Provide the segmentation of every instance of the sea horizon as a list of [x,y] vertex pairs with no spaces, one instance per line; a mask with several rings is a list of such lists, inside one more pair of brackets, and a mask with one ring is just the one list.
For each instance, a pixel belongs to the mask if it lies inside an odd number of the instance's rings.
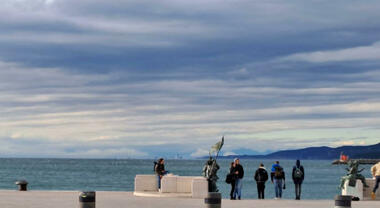
[[[112,159],[108,158],[100,159],[60,158],[56,159],[42,158],[0,158],[0,189],[7,190],[16,190],[15,180],[28,180],[30,190],[85,190],[108,191],[124,191],[133,192],[134,188],[134,177],[139,174],[154,174],[153,169],[153,159]],[[303,199],[330,199],[335,195],[339,193],[338,186],[340,182],[340,177],[346,174],[345,166],[333,166],[329,160],[302,160],[301,163],[305,168],[305,179],[303,187]],[[201,159],[189,159],[174,160],[168,159],[166,162],[166,169],[175,175],[186,176],[201,176],[203,166],[206,161]],[[245,176],[243,179],[243,198],[248,198],[252,199],[256,198],[256,185],[253,179],[254,172],[258,167],[260,163],[264,163],[265,167],[269,170],[274,161],[272,160],[250,160],[242,159],[241,162],[245,170]],[[224,198],[228,198],[230,186],[224,182],[225,177],[229,170],[229,164],[231,160],[221,158],[218,162],[220,166],[218,173],[219,179],[217,184]],[[287,188],[284,192],[284,198],[293,199],[294,188],[289,177],[292,168],[295,164],[295,160],[280,160],[280,165],[282,165],[285,171]],[[266,194],[268,198],[274,198],[274,192],[273,185],[268,181],[267,183]],[[369,171],[370,165],[362,165],[366,169],[363,174],[367,177],[370,177]]]

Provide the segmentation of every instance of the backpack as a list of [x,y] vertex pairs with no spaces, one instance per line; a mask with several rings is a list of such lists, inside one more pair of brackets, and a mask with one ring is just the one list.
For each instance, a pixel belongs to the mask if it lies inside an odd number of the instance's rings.
[[300,169],[301,168],[297,167],[296,168],[294,172],[294,178],[297,179],[302,179],[303,173]]
[[259,169],[257,176],[256,180],[258,181],[256,182],[266,182],[268,179],[268,175],[266,170],[264,169],[263,168],[261,172]]
[[282,178],[283,174],[283,172],[282,168],[277,166],[276,168],[275,166],[275,170],[274,174],[275,178]]
[[257,175],[257,180],[258,182],[262,182],[263,180],[263,178],[262,173],[261,175],[259,171]]

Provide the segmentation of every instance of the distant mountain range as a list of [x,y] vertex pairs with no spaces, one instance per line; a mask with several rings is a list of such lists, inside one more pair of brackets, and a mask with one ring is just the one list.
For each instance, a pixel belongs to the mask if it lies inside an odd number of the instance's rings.
[[380,159],[380,143],[376,144],[367,146],[343,146],[335,148],[328,147],[324,146],[318,147],[311,147],[302,149],[290,150],[285,150],[272,153],[265,155],[246,155],[244,154],[240,155],[236,155],[222,156],[219,158],[233,158],[237,157],[245,159],[301,159],[318,160],[322,160],[339,159],[342,152],[347,155],[352,159]]

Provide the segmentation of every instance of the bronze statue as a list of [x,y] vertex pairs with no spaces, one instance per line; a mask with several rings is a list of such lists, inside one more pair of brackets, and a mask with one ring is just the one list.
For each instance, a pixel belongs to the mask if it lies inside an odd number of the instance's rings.
[[216,162],[216,160],[211,157],[210,157],[208,161],[206,163],[203,169],[203,176],[207,178],[209,183],[208,188],[209,192],[217,192],[219,191],[216,185],[216,183],[219,178],[217,175],[217,171],[218,171],[220,167],[219,166]]
[[352,187],[355,187],[356,185],[356,180],[361,180],[365,188],[366,187],[370,187],[366,184],[365,177],[359,173],[364,170],[364,168],[360,170],[359,169],[359,162],[355,160],[351,160],[347,163],[348,165],[350,167],[345,169],[348,171],[347,175],[342,177],[341,180],[341,182],[340,189],[344,189],[344,185],[347,179],[349,181],[348,185]]
[[[208,191],[211,192],[217,192],[219,191],[217,187],[216,183],[219,178],[217,175],[217,172],[219,169],[220,168],[216,161],[217,158],[222,147],[224,143],[224,137],[222,137],[222,140],[214,145],[209,152],[209,159],[205,164],[203,170],[203,176],[207,178],[208,182]],[[212,153],[216,152],[216,154],[213,158]]]

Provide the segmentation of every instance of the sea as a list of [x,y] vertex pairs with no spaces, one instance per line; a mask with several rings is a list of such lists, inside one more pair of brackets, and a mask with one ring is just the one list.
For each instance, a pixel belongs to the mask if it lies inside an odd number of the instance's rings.
[[[16,158],[8,159],[0,159],[0,189],[5,190],[16,190],[18,186],[14,185],[17,180],[27,180],[29,190],[58,190],[97,191],[128,191],[130,192],[134,190],[134,177],[138,174],[153,174],[153,160],[146,159],[142,160],[138,159],[14,159]],[[332,161],[324,160],[305,160],[301,162],[305,169],[305,179],[302,188],[302,199],[332,199],[339,191],[340,178],[346,174],[346,165],[331,165]],[[242,198],[249,199],[257,198],[257,191],[253,176],[255,171],[262,162],[269,171],[274,160],[248,160],[240,159],[245,171],[245,175],[243,179]],[[183,176],[201,176],[205,160],[165,160],[165,168],[173,174]],[[218,173],[219,179],[217,185],[224,198],[229,198],[230,185],[224,182],[230,166],[231,160],[221,159],[217,161],[220,166]],[[292,169],[295,164],[295,160],[280,160],[280,165],[284,168],[286,176],[286,188],[283,193],[283,198],[290,199],[295,199],[294,185],[291,179],[291,175]],[[270,181],[266,183],[265,198],[275,198],[273,185]],[[365,177],[370,177],[370,165],[361,165],[361,168],[366,168],[362,172]]]

